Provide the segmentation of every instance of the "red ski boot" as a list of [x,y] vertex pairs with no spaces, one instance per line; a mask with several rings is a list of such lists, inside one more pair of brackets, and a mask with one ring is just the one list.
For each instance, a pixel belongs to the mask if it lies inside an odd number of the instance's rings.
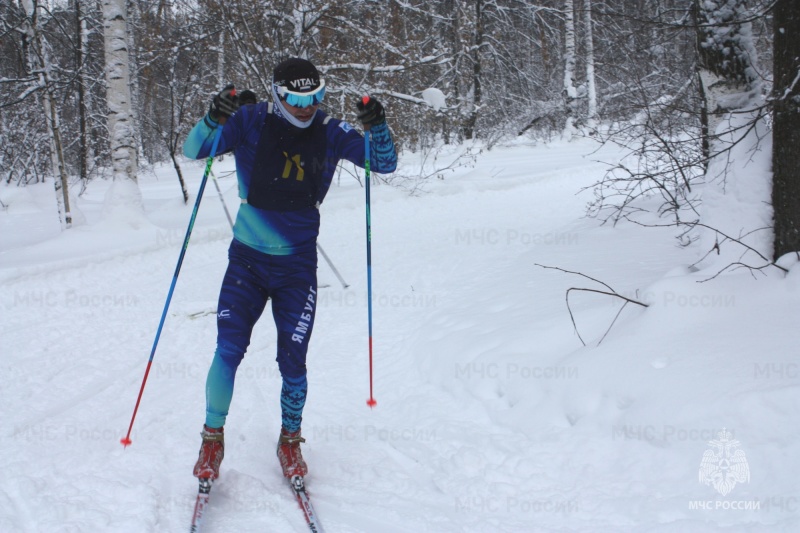
[[306,463],[304,462],[299,444],[306,441],[300,435],[300,430],[291,433],[281,428],[277,450],[277,455],[279,459],[283,473],[286,478],[291,478],[296,475],[305,476],[308,471]]
[[202,435],[202,442],[197,462],[194,467],[193,474],[197,478],[214,480],[219,477],[219,471],[221,462],[224,456],[224,437],[223,428],[210,428],[204,425]]

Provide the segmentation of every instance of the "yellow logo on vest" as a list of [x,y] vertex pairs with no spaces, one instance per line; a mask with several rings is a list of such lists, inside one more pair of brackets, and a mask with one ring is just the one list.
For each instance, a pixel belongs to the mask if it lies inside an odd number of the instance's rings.
[[297,169],[296,180],[299,181],[303,181],[304,175],[304,170],[302,167],[302,163],[300,154],[296,154],[290,157],[287,152],[283,152],[284,156],[286,157],[286,161],[282,175],[282,178],[289,178],[291,174],[293,167]]

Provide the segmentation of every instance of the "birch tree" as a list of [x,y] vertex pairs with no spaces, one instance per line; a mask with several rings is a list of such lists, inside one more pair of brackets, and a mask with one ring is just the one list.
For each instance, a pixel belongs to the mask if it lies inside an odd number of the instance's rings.
[[106,96],[108,108],[108,130],[113,178],[114,182],[106,197],[104,208],[106,216],[113,212],[124,212],[134,217],[143,213],[142,199],[137,182],[137,157],[130,86],[129,61],[129,53],[127,41],[127,13],[125,0],[103,0],[105,61],[106,61],[105,75],[107,86]]
[[38,79],[38,88],[42,98],[43,109],[50,141],[51,168],[55,177],[54,184],[60,221],[67,229],[72,226],[72,214],[70,209],[69,184],[62,141],[59,112],[53,96],[53,81],[51,75],[53,70],[50,60],[49,46],[42,32],[40,15],[46,11],[37,0],[22,1],[27,16],[26,27],[26,32],[29,38],[29,72],[35,73]]
[[137,183],[137,156],[134,139],[133,112],[131,101],[129,63],[129,52],[127,42],[127,13],[125,0],[103,0],[105,50],[108,115],[108,126],[112,168],[114,181],[125,180]]
[[[353,121],[355,97],[368,92],[385,102],[399,149],[433,147],[442,142],[477,138],[491,146],[512,135],[531,135],[544,140],[590,122],[599,110],[609,127],[604,132],[625,130],[636,147],[654,138],[669,143],[684,140],[681,169],[705,158],[695,150],[699,136],[698,43],[710,40],[709,65],[712,50],[734,50],[750,20],[765,64],[771,60],[771,19],[764,16],[776,0],[749,0],[750,19],[722,17],[727,6],[744,7],[744,0],[702,0],[709,17],[702,25],[692,25],[691,13],[701,0],[536,0],[465,0],[372,2],[345,0],[304,0],[292,3],[243,0],[199,0],[192,2],[98,0],[49,0],[40,20],[51,69],[28,68],[25,58],[35,57],[36,42],[23,30],[24,8],[35,0],[16,0],[0,3],[0,171],[6,179],[27,183],[54,175],[50,127],[58,124],[67,175],[89,180],[95,167],[112,168],[117,182],[135,182],[137,168],[170,160],[186,131],[207,107],[209,98],[228,81],[268,98],[274,64],[291,55],[306,56],[316,64],[327,82],[326,112]],[[50,79],[50,97],[57,121],[40,119],[45,107],[39,70]],[[432,109],[421,96],[428,87],[443,91],[447,108]],[[104,61],[103,34],[107,36],[109,62]],[[729,47],[721,29],[733,28]],[[128,62],[114,57],[118,52],[128,54]],[[712,33],[699,38],[698,26]]]
[[[140,69],[139,60],[139,55],[142,49],[137,44],[135,27],[139,25],[140,12],[143,2],[125,0],[126,12],[125,26],[126,30],[126,47],[128,51],[128,72],[138,73]],[[141,99],[137,74],[129,75],[128,79],[131,113],[129,126],[132,130],[132,135],[137,156],[137,170],[139,161],[143,160],[143,133],[140,121],[140,103]]]
[[563,90],[564,110],[566,118],[563,136],[570,139],[574,133],[577,114],[578,95],[575,83],[576,61],[576,41],[574,11],[574,4],[573,0],[564,0],[564,26],[565,24],[564,37],[565,41]]
[[81,0],[74,0],[76,31],[79,38],[79,45],[75,47],[75,61],[78,72],[77,81],[78,129],[79,133],[78,142],[78,173],[84,190],[88,183],[90,170],[94,158],[94,152],[89,137],[89,111],[92,107],[92,92],[90,88],[92,84],[88,67],[91,57],[89,39],[90,35],[89,20],[90,9],[84,6],[85,2]]

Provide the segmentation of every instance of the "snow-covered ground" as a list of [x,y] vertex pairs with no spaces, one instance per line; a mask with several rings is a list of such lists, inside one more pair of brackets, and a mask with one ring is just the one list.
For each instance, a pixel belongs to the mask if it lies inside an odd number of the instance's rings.
[[[628,224],[604,228],[582,214],[590,193],[576,193],[596,180],[618,153],[579,140],[548,145],[519,144],[482,153],[476,164],[433,179],[417,196],[380,184],[372,189],[375,389],[378,408],[369,409],[364,195],[357,183],[344,175],[324,203],[321,244],[350,286],[346,290],[321,259],[318,315],[309,358],[310,391],[303,424],[309,488],[322,523],[329,532],[694,531],[800,531],[800,428],[800,267],[790,265],[788,276],[773,267],[755,276],[741,269],[712,278],[724,265],[707,259],[698,270],[689,268],[707,249],[677,247],[672,228],[645,229]],[[186,532],[198,486],[191,475],[204,416],[204,381],[214,348],[216,297],[225,267],[230,230],[213,185],[207,188],[128,447],[122,446],[192,208],[182,204],[175,174],[167,167],[139,177],[147,218],[102,213],[107,183],[96,179],[77,203],[88,224],[59,233],[51,185],[1,187],[0,237],[1,331],[0,532]],[[205,521],[205,532],[306,531],[304,520],[280,474],[274,450],[280,423],[273,320],[264,316],[239,373],[226,432],[226,455]],[[613,324],[622,301],[591,292],[571,292],[570,303],[585,348],[574,332],[564,297],[568,287],[608,289],[589,279],[536,265],[556,267],[589,275],[650,306],[627,305]],[[214,164],[229,208],[237,206],[232,157]],[[190,189],[196,192],[203,172],[199,163],[185,163]],[[769,178],[762,166],[745,173],[758,184]],[[413,155],[400,162],[413,173]]]

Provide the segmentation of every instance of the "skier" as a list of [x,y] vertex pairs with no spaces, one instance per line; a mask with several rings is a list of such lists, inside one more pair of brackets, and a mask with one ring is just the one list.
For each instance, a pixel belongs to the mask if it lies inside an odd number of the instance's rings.
[[235,94],[238,98],[238,103],[239,107],[246,105],[253,104],[257,104],[257,97],[255,93],[251,90],[244,90],[239,93]]
[[[329,188],[338,162],[343,159],[364,167],[365,151],[364,137],[346,122],[331,117],[319,109],[327,88],[316,67],[306,59],[292,58],[279,63],[273,71],[272,101],[240,107],[234,86],[228,86],[212,99],[208,114],[193,127],[184,144],[184,155],[198,160],[209,156],[217,126],[223,127],[217,154],[234,151],[241,204],[234,227],[234,237],[228,252],[229,262],[221,287],[217,311],[217,346],[206,380],[206,414],[199,457],[192,473],[198,478],[217,479],[224,452],[224,426],[232,397],[235,374],[249,344],[252,330],[264,310],[268,299],[272,299],[272,312],[277,331],[277,362],[282,378],[280,401],[282,426],[278,437],[277,454],[285,477],[308,474],[300,449],[302,415],[307,396],[306,357],[315,317],[317,296],[317,259],[316,244],[320,223],[319,207]],[[389,173],[396,169],[397,155],[381,103],[372,97],[357,103],[358,119],[372,134],[370,161],[374,172]]]

